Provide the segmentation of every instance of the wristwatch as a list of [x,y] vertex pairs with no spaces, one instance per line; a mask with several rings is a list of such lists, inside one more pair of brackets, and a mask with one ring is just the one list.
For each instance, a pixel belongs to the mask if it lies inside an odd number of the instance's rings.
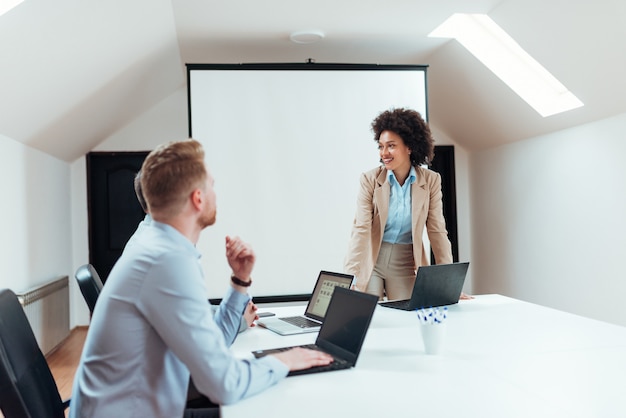
[[245,281],[239,278],[233,274],[231,274],[231,281],[235,284],[239,286],[245,287],[249,287],[251,285],[252,281],[250,278],[250,281]]

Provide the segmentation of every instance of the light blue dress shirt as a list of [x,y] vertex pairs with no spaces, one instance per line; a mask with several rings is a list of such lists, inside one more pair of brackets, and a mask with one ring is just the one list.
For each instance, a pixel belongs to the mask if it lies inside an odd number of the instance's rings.
[[125,246],[126,247],[133,244],[145,229],[150,226],[152,222],[152,218],[150,214],[146,214],[143,220],[138,224],[137,228],[131,237],[130,237]]
[[388,215],[382,241],[395,244],[412,244],[411,200],[411,184],[416,181],[416,172],[414,167],[411,167],[408,178],[401,187],[392,170],[388,170],[388,180],[390,184],[390,197]]
[[228,350],[237,333],[241,317],[249,297],[230,288],[225,296],[214,318],[207,300],[207,291],[199,262],[200,254],[192,243],[171,226],[153,221],[123,253],[111,272],[98,299],[74,382],[70,417],[182,417],[185,405],[190,371],[197,389],[216,403],[229,404],[262,391],[285,377],[289,371],[285,364],[270,356],[259,359],[242,360],[234,357]]

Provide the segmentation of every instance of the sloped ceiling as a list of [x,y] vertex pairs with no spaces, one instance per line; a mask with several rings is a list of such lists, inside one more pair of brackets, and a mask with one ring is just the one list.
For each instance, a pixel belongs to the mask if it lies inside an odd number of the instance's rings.
[[[626,48],[621,44],[626,37],[626,3],[622,0],[501,0],[327,0],[305,1],[283,0],[144,0],[99,2],[94,0],[27,0],[0,19],[0,134],[71,162],[150,108],[186,84],[184,63],[303,62],[312,57],[317,62],[404,64],[429,64],[428,78],[430,123],[468,150],[481,149],[540,135],[626,112],[626,78],[620,73],[626,62]],[[427,34],[454,12],[487,13],[586,104],[581,108],[543,119],[455,41],[427,38]],[[298,45],[288,41],[291,31],[317,29],[326,33],[325,39],[313,45]]]
[[180,57],[170,2],[157,0],[101,1],[64,0],[52,1],[27,0],[0,18],[0,133],[64,160],[71,161],[88,152],[101,141],[185,83],[185,74],[180,64]]

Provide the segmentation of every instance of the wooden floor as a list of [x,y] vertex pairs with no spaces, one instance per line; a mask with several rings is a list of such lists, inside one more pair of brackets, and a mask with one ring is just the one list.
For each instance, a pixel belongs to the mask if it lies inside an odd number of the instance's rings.
[[74,376],[78,365],[88,329],[87,327],[77,327],[72,330],[68,338],[56,349],[45,357],[57,384],[61,398],[65,400],[71,397],[72,388]]

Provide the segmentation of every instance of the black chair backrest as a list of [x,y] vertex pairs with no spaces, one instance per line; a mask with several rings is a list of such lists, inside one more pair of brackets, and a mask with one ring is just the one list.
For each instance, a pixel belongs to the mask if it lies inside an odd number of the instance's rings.
[[19,417],[40,417],[63,418],[65,406],[59,394],[57,386],[44,356],[40,349],[24,311],[15,294],[10,289],[2,289],[0,293],[0,408],[6,418]]
[[82,294],[88,306],[91,313],[93,313],[97,300],[103,286],[102,282],[94,267],[89,263],[78,268],[75,274],[75,277],[79,285]]

